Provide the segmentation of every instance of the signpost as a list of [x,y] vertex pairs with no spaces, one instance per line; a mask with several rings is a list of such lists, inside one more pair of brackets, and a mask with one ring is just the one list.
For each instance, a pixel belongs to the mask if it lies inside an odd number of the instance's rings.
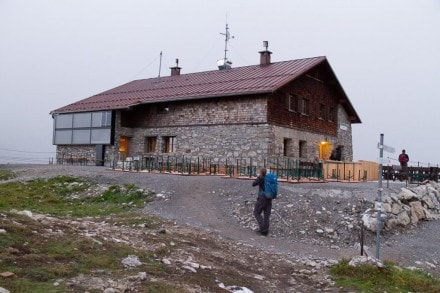
[[385,151],[390,153],[394,153],[395,149],[392,147],[384,145],[384,134],[380,134],[380,141],[378,144],[378,146],[380,154],[379,162],[378,187],[378,195],[376,207],[377,212],[376,243],[376,258],[380,260],[380,241],[381,221],[382,198],[382,183],[383,161],[383,152]]

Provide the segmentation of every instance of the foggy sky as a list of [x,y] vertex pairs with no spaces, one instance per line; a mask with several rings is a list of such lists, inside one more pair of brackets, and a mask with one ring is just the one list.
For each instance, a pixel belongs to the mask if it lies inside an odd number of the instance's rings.
[[[0,0],[0,146],[0,163],[15,162],[46,163],[48,157],[53,157],[55,148],[52,144],[52,120],[49,111],[133,80],[158,76],[159,54],[163,50],[162,75],[168,75],[175,58],[179,58],[183,73],[188,73],[216,69],[216,61],[223,57],[223,38],[219,33],[224,31],[226,16],[234,38],[230,44],[229,58],[233,63],[233,67],[258,64],[263,40],[268,40],[273,62],[325,55],[363,122],[353,127],[354,159],[376,160],[378,156],[377,144],[380,132],[385,134],[385,144],[395,147],[398,152],[405,147],[412,161],[435,164],[440,163],[439,101],[440,61],[440,0],[354,1],[330,0],[286,1],[237,0],[211,1],[202,0],[170,1],[52,0]],[[385,156],[397,157],[397,153]]]

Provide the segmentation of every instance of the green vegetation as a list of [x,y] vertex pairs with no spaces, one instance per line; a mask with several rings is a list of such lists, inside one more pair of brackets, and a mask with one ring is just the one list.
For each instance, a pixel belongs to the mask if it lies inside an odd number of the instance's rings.
[[[47,180],[39,179],[23,182],[11,182],[0,184],[0,228],[6,231],[0,238],[0,272],[13,272],[17,278],[0,278],[0,287],[6,288],[12,292],[71,292],[63,280],[58,287],[52,284],[59,279],[65,280],[82,274],[118,278],[135,275],[141,271],[162,278],[167,272],[167,268],[160,262],[155,260],[157,253],[162,255],[166,253],[162,247],[157,251],[139,251],[127,245],[98,238],[92,239],[77,233],[77,228],[71,226],[62,221],[57,221],[49,224],[34,220],[24,215],[15,214],[12,210],[29,210],[35,213],[65,217],[89,217],[98,222],[105,221],[110,224],[123,227],[140,225],[144,227],[155,228],[157,224],[155,219],[138,214],[135,209],[142,208],[151,196],[130,183],[122,186],[112,185],[102,192],[102,187],[82,179],[68,176],[59,176]],[[120,261],[129,255],[136,255],[143,264],[135,269],[125,270]],[[147,292],[173,292],[173,288],[164,283],[148,283],[146,288]]]
[[356,268],[349,266],[347,260],[343,260],[336,265],[332,267],[330,271],[336,283],[336,285],[359,292],[415,292],[440,292],[440,281],[433,278],[423,272],[416,270],[403,269],[390,262],[386,262],[384,268],[377,268],[376,266],[368,264],[363,264]]
[[[83,274],[89,274],[93,271],[103,270],[111,277],[117,277],[136,274],[137,272],[144,271],[151,275],[163,276],[167,270],[161,263],[154,260],[154,253],[138,251],[128,246],[100,240],[100,243],[89,238],[76,234],[75,229],[67,225],[58,224],[56,228],[63,232],[48,235],[47,227],[39,222],[20,215],[6,213],[2,213],[3,217],[0,220],[0,227],[7,231],[0,239],[0,272],[10,271],[16,274],[18,278],[0,279],[0,286],[7,288],[12,292],[68,292],[64,282],[58,287],[52,286],[55,280],[68,278]],[[120,262],[125,257],[132,254],[137,255],[143,264],[136,269],[124,270]]]
[[133,209],[142,207],[149,199],[150,195],[146,195],[134,185],[128,184],[121,187],[118,185],[112,185],[100,195],[88,194],[88,190],[94,185],[82,179],[66,176],[59,176],[47,180],[39,179],[29,181],[25,183],[19,182],[12,182],[0,184],[0,211],[8,211],[12,209],[21,210],[29,210],[33,212],[58,216],[91,217],[122,213]]
[[15,177],[15,175],[13,171],[5,169],[0,169],[0,181],[11,179]]

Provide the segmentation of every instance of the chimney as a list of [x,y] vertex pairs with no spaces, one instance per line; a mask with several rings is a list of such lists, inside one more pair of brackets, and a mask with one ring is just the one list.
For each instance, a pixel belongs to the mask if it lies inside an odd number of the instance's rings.
[[181,67],[178,66],[179,60],[180,59],[176,59],[176,66],[172,67],[170,67],[171,71],[171,76],[179,76],[180,74]]
[[266,48],[264,49],[266,50],[258,52],[260,53],[260,66],[265,66],[270,64],[271,62],[271,56],[272,52],[268,50],[268,41],[263,41],[263,46]]

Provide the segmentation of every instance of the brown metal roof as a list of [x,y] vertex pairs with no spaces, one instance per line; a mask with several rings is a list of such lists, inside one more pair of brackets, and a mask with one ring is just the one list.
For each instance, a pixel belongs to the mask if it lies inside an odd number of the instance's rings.
[[52,111],[52,114],[62,113],[121,109],[141,104],[183,100],[187,100],[216,97],[268,93],[273,92],[306,72],[312,68],[323,62],[328,63],[325,56],[272,63],[265,66],[255,65],[222,70],[218,70],[164,77],[136,80]]

